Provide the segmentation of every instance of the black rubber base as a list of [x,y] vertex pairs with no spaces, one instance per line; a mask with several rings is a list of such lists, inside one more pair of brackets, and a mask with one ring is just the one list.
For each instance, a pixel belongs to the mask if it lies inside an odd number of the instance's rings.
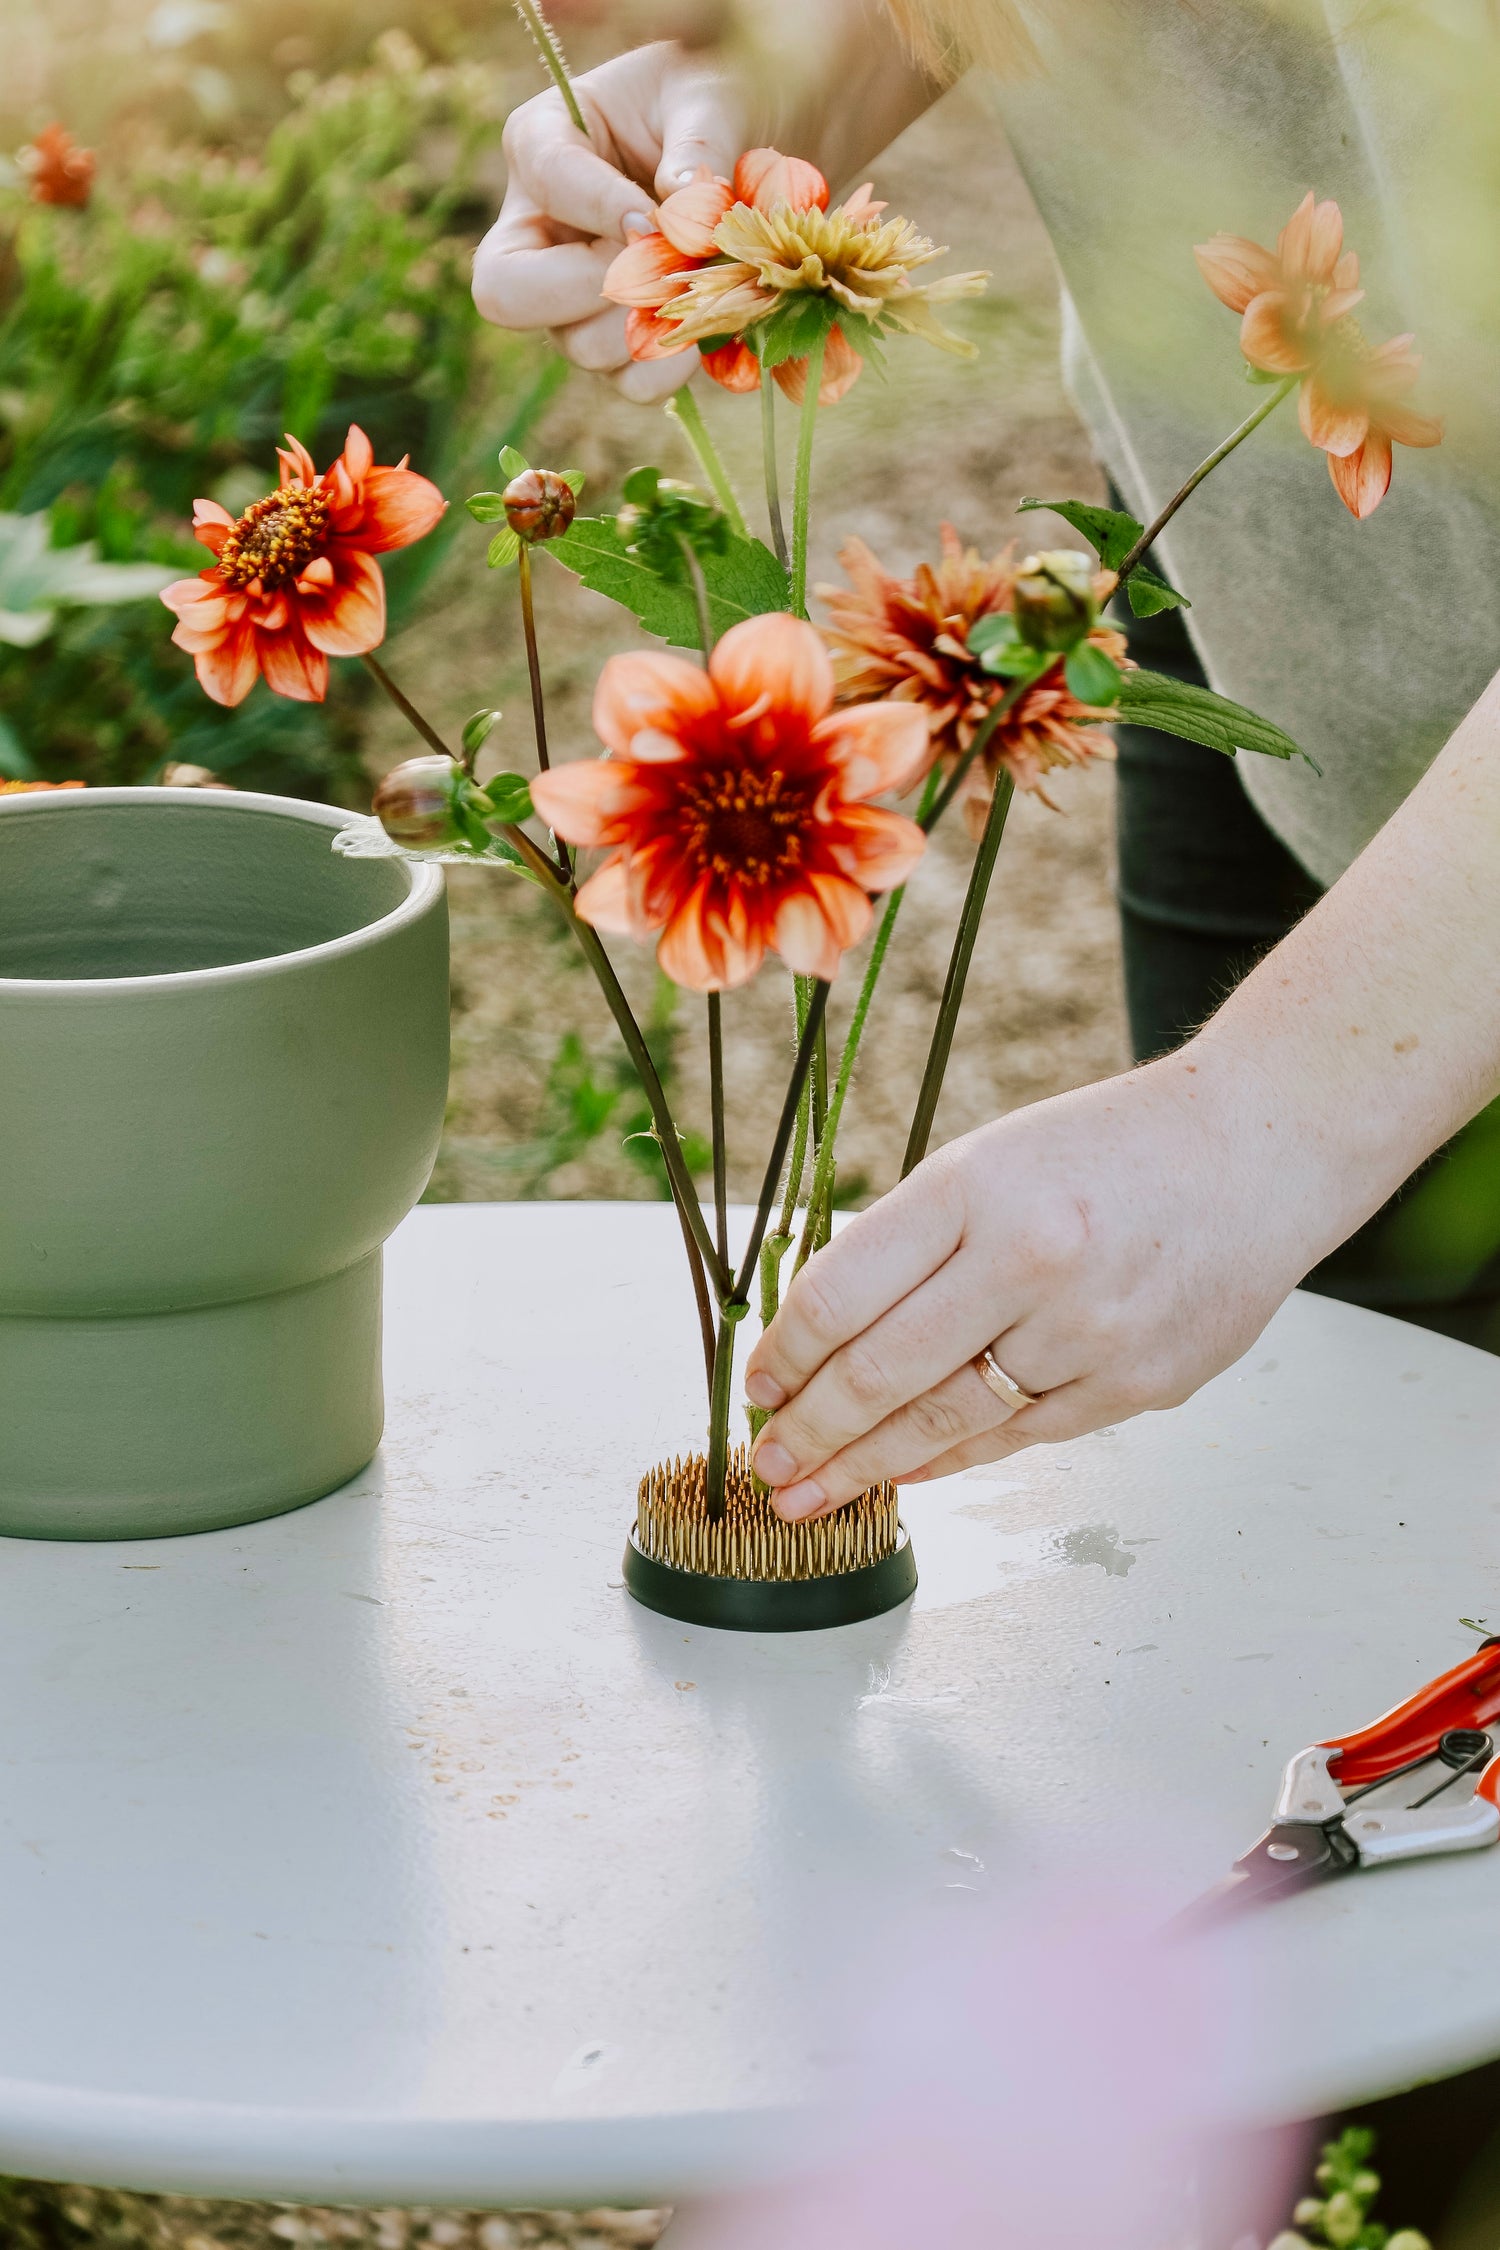
[[859,1622],[890,1611],[911,1597],[917,1585],[917,1572],[909,1538],[903,1527],[897,1548],[878,1562],[847,1572],[803,1580],[751,1580],[683,1571],[649,1557],[638,1547],[633,1529],[624,1555],[624,1585],[643,1606],[680,1621],[728,1630],[774,1632],[826,1629]]

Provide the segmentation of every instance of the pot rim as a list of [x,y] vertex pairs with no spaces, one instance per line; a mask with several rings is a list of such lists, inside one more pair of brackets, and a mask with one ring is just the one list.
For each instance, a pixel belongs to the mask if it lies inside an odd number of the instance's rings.
[[[407,896],[394,909],[356,930],[317,945],[211,967],[123,977],[59,978],[0,978],[0,996],[92,994],[127,989],[192,990],[295,969],[304,964],[329,961],[384,941],[427,914],[445,890],[441,865],[395,859],[408,884]],[[345,808],[267,793],[150,786],[123,786],[0,795],[0,819],[67,816],[71,807],[110,805],[149,810],[168,804],[204,810],[273,814],[339,830],[358,817]]]

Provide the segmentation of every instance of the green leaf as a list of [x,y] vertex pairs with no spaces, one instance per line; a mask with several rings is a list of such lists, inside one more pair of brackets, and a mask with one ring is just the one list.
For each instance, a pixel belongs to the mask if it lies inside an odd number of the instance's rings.
[[513,563],[519,554],[520,542],[515,532],[507,528],[492,538],[487,551],[487,563],[490,568],[502,567]]
[[[1049,502],[1025,497],[1019,504],[1018,512],[1045,510],[1058,514],[1094,546],[1106,568],[1117,570],[1146,527],[1130,514],[1076,501]],[[1185,597],[1149,567],[1138,564],[1127,583],[1126,592],[1134,615],[1145,618],[1171,608],[1192,606]]]
[[799,292],[786,297],[776,312],[754,332],[753,341],[764,369],[770,370],[789,359],[806,356],[817,342],[834,325],[840,309],[835,300],[823,293]]
[[471,495],[464,504],[475,521],[481,523],[491,523],[503,519],[505,512],[505,504],[502,493],[487,491]]
[[1014,617],[1008,611],[984,616],[968,631],[967,646],[978,655],[982,669],[991,675],[1009,679],[1027,679],[1036,676],[1053,662],[1052,654],[1035,648],[1020,637]]
[[[541,548],[589,587],[622,605],[651,632],[675,647],[698,648],[698,619],[691,587],[662,578],[645,559],[628,549],[612,519],[577,518],[566,534]],[[770,550],[758,541],[729,537],[722,553],[703,553],[701,559],[713,628],[719,634],[748,617],[788,609],[790,600],[789,577]]]
[[472,757],[483,744],[502,714],[498,709],[476,711],[463,726],[461,738],[463,749]]
[[530,465],[525,458],[514,446],[506,445],[500,450],[499,461],[508,481],[525,472]]
[[510,824],[520,824],[533,816],[533,809],[528,782],[525,776],[512,773],[501,773],[493,776],[482,785],[482,793],[492,808],[491,818]]
[[1110,705],[1117,700],[1121,691],[1121,675],[1119,669],[1104,651],[1085,642],[1072,649],[1066,658],[1064,670],[1069,691],[1081,702],[1092,705]]
[[580,497],[586,482],[586,474],[578,469],[571,468],[558,472],[562,480],[574,495],[575,500]]
[[657,496],[662,474],[661,470],[653,465],[642,465],[631,470],[624,480],[622,486],[622,496],[626,503],[639,507],[649,507]]
[[992,648],[1013,646],[1019,639],[1014,615],[1006,610],[983,615],[969,628],[966,638],[968,648],[972,654],[983,655]]
[[1122,679],[1117,711],[1122,722],[1152,728],[1231,755],[1242,749],[1286,760],[1301,758],[1321,774],[1316,762],[1278,727],[1228,699],[1196,685],[1144,670],[1128,673]]

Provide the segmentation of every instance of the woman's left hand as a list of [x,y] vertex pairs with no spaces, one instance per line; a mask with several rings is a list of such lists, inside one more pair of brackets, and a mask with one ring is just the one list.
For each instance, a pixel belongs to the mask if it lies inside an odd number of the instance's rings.
[[[1083,1433],[1144,1410],[1177,1404],[1247,1350],[1285,1296],[1328,1246],[1328,1217],[1345,1202],[1317,1139],[1288,1128],[1259,1074],[1190,1048],[1142,1070],[1019,1111],[940,1150],[889,1195],[842,1230],[793,1282],[779,1315],[751,1353],[744,1388],[753,1404],[777,1410],[755,1446],[755,1466],[787,1518],[824,1514],[883,1478],[912,1482]],[[1009,1412],[973,1364],[985,1349],[1035,1402]]]

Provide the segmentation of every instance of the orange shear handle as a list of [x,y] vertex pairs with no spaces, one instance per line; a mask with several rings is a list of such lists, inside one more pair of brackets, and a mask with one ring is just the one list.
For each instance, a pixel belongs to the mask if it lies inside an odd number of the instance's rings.
[[[1378,1780],[1402,1766],[1434,1753],[1443,1734],[1454,1728],[1483,1729],[1500,1716],[1500,1642],[1486,1642],[1470,1657],[1433,1681],[1364,1729],[1319,1745],[1336,1755],[1335,1777],[1342,1789]],[[1495,1801],[1493,1784],[1484,1793]]]

